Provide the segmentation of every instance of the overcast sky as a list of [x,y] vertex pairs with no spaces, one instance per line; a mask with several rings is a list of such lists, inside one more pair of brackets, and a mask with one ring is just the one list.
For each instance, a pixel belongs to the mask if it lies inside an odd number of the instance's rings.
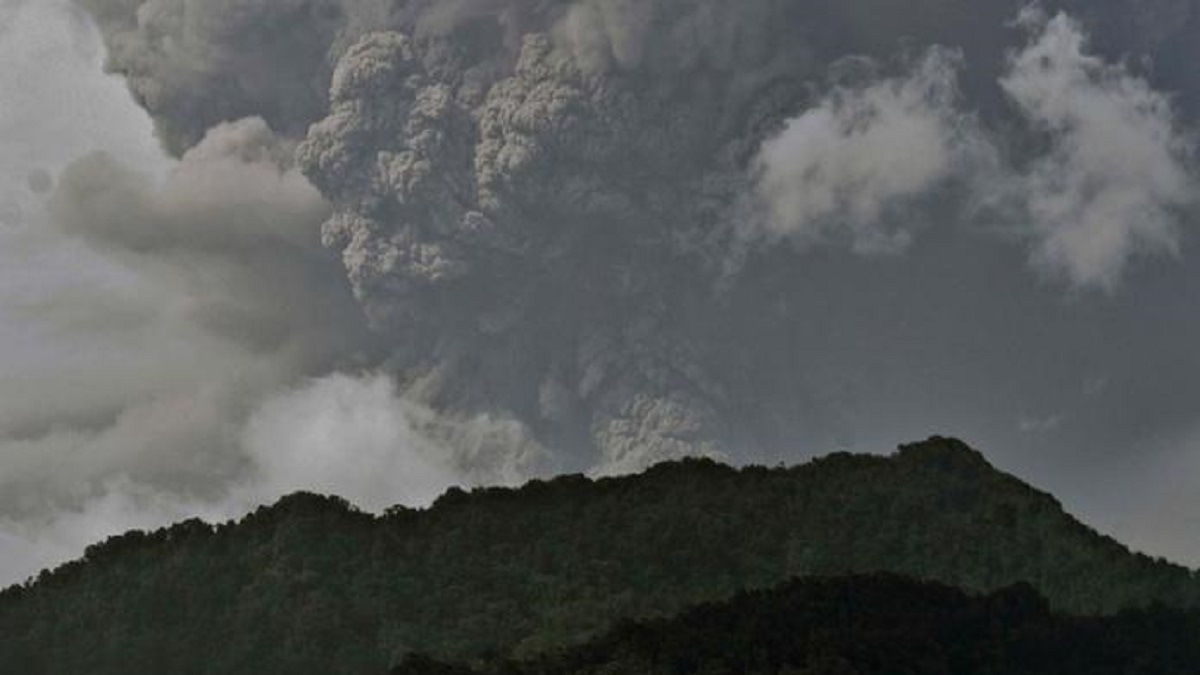
[[338,493],[367,508],[427,503],[449,484],[511,483],[555,471],[623,472],[691,453],[743,462],[794,463],[837,449],[879,453],[932,434],[959,435],[996,464],[1060,498],[1071,513],[1138,550],[1200,565],[1200,249],[1194,232],[1200,191],[1196,152],[1200,6],[1191,2],[1060,4],[1022,11],[1016,2],[970,14],[930,0],[903,11],[886,3],[756,0],[734,7],[708,0],[581,0],[549,6],[517,0],[391,3],[381,0],[203,2],[199,0],[0,0],[0,280],[0,584],[16,582],[112,533],[188,517],[229,518],[296,488]]

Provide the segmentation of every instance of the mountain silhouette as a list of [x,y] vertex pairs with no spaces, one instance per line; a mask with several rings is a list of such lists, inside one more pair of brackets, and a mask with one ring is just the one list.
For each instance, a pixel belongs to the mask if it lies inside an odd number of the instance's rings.
[[885,457],[837,453],[793,468],[730,467],[704,459],[657,465],[641,475],[593,480],[577,475],[530,483],[518,489],[451,489],[425,511],[396,507],[379,516],[360,512],[342,499],[298,492],[235,522],[214,526],[193,520],[151,533],[131,532],[90,547],[83,558],[0,593],[0,673],[381,673],[414,651],[457,661],[486,656],[528,656],[592,640],[619,621],[668,617],[698,603],[728,599],[747,589],[769,589],[792,578],[888,572],[983,593],[1026,582],[1058,610],[1079,614],[1109,614],[1154,603],[1189,608],[1200,601],[1200,580],[1186,568],[1137,554],[1066,515],[1057,500],[990,466],[983,456],[958,440],[935,437]]

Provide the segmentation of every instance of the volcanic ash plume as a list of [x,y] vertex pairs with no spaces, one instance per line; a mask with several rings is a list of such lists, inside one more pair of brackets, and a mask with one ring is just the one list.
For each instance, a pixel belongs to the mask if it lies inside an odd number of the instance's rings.
[[713,166],[717,149],[706,132],[719,122],[719,108],[707,100],[679,107],[680,91],[639,90],[629,76],[586,72],[546,34],[526,35],[513,74],[484,89],[475,82],[439,79],[437,56],[401,33],[367,34],[342,57],[332,77],[330,116],[314,125],[297,155],[308,176],[335,203],[336,213],[324,226],[325,243],[341,251],[356,293],[376,325],[397,337],[397,368],[429,401],[452,408],[503,406],[565,445],[596,444],[605,465],[621,466],[698,451],[715,452],[722,392],[700,367],[683,326],[710,289],[705,236],[732,178]]
[[[804,259],[775,255],[777,249],[830,245],[872,255],[900,252],[936,218],[968,219],[966,204],[1001,204],[1000,213],[1059,213],[1030,187],[1026,176],[1087,166],[1121,188],[1144,178],[1095,166],[1071,145],[1104,127],[1046,115],[1027,52],[1064,29],[1080,36],[1084,25],[1018,17],[1018,3],[995,3],[979,10],[948,2],[754,0],[737,3],[710,0],[452,0],[257,0],[78,0],[98,19],[110,49],[109,69],[125,74],[137,99],[154,115],[164,146],[179,155],[219,122],[257,115],[278,135],[299,142],[294,160],[333,208],[322,228],[323,244],[340,253],[355,296],[391,349],[384,363],[407,399],[456,419],[488,413],[519,420],[525,433],[558,452],[562,465],[620,472],[684,454],[718,454],[758,444],[763,418],[783,419],[805,403],[771,396],[805,364],[772,362],[783,351],[760,336],[774,322],[802,326],[804,313],[779,313],[765,301],[780,289],[759,287]],[[1146,211],[1165,223],[1188,179],[1176,170],[1183,157],[1167,104],[1141,80],[1096,56],[1076,94],[1133,92],[1142,123],[1131,144],[1175,147],[1138,154],[1164,178],[1121,203],[1088,210],[1116,222]],[[1067,277],[1085,286],[1116,277],[1071,257],[1093,233],[1068,213],[1066,230],[1023,232],[1039,260],[1067,268]],[[1137,48],[1172,58],[1172,24],[1161,16],[1188,2],[1140,6],[1137,27],[1120,44],[1104,38],[1110,54]],[[1005,156],[1021,134],[1051,136],[1050,164]],[[1125,251],[1170,226],[1118,240],[1102,257],[1123,264]],[[1079,8],[1105,37],[1115,10]],[[996,185],[996,194],[963,199],[960,192]]]

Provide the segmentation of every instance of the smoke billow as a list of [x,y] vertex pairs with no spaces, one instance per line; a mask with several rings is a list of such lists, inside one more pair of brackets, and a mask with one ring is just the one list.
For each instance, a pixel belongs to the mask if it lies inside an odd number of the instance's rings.
[[79,0],[78,4],[90,12],[105,35],[109,68],[124,75],[136,100],[153,116],[161,141],[176,156],[201,140],[211,126],[245,117],[261,116],[282,133],[302,134],[309,121],[324,108],[327,52],[340,26],[342,13],[338,0],[290,0],[263,2],[212,2],[189,0],[156,0],[142,1]]
[[330,208],[285,157],[291,154],[259,120],[216,126],[160,181],[132,170],[105,154],[88,155],[65,168],[47,207],[56,231],[37,235],[63,237],[78,249],[58,265],[84,262],[98,268],[86,282],[22,306],[19,311],[51,341],[67,339],[59,361],[40,364],[23,376],[34,386],[5,392],[0,461],[3,513],[30,515],[94,498],[116,479],[127,479],[195,497],[215,497],[244,470],[245,458],[231,433],[258,399],[308,373],[318,373],[370,354],[374,339],[362,320],[335,259],[321,247],[316,228]]
[[[108,155],[91,154],[52,176],[18,166],[24,192],[47,195],[54,234],[105,267],[103,283],[83,284],[21,309],[64,331],[75,326],[94,340],[41,373],[28,396],[0,390],[0,530],[58,551],[100,519],[114,527],[196,512],[218,516],[297,487],[336,491],[375,509],[395,500],[421,504],[450,483],[508,482],[551,470],[628,471],[681,455],[788,458],[803,430],[853,426],[854,389],[886,386],[886,359],[855,387],[827,386],[852,358],[877,363],[830,326],[850,313],[812,270],[893,264],[931,240],[988,241],[1027,256],[1047,277],[1080,288],[1113,289],[1136,263],[1179,252],[1195,185],[1190,125],[1199,109],[1192,0],[1056,2],[1022,12],[1025,2],[965,3],[946,0],[229,0],[73,0],[92,16],[107,48],[106,70],[121,75],[173,162],[161,176],[145,176]],[[938,337],[916,339],[907,316],[883,326],[914,354]]]
[[688,332],[673,325],[687,295],[700,303],[707,293],[705,219],[729,197],[726,175],[710,156],[720,151],[706,133],[721,112],[708,97],[682,109],[672,105],[678,92],[654,92],[646,98],[625,75],[584,70],[546,34],[526,36],[512,74],[492,84],[485,95],[473,80],[462,83],[436,78],[438,54],[397,32],[368,34],[346,52],[333,74],[330,116],[315,124],[297,153],[301,167],[336,207],[323,229],[327,245],[340,250],[356,294],[377,328],[393,336],[398,346],[391,365],[435,407],[466,412],[499,409],[544,430],[558,447],[596,443],[603,463],[638,465],[650,460],[715,449],[714,412],[721,394],[689,353]]
[[242,444],[255,467],[237,490],[246,495],[246,504],[275,498],[296,490],[312,490],[344,496],[363,508],[379,511],[396,504],[399,496],[408,505],[426,505],[447,488],[460,483],[512,484],[537,471],[542,460],[541,452],[515,421],[487,417],[455,420],[400,398],[390,377],[379,375],[356,377],[339,374],[316,380],[267,400],[252,415],[243,432]]
[[[580,0],[576,2],[236,2],[233,8],[186,0],[80,0],[97,17],[110,49],[109,68],[126,76],[136,97],[155,118],[166,147],[182,154],[220,122],[251,115],[296,146],[295,163],[333,209],[321,228],[324,245],[340,254],[352,291],[388,352],[385,366],[411,401],[454,417],[494,414],[519,421],[529,436],[558,451],[561,465],[623,471],[684,454],[720,454],[755,443],[755,425],[737,410],[776,405],[737,383],[745,360],[726,353],[730,316],[724,300],[742,268],[781,238],[799,244],[842,243],[859,252],[901,251],[952,202],[961,221],[974,220],[969,203],[1002,204],[991,211],[1031,218],[1035,260],[1081,285],[1110,285],[1135,252],[1172,249],[1174,217],[1191,185],[1184,138],[1176,133],[1170,101],[1117,63],[1085,52],[1080,24],[1016,11],[968,13],[937,3],[911,14],[876,2],[840,3]],[[1049,142],[1031,158],[1010,152],[1014,134],[1042,134]],[[1168,39],[1149,18],[1129,39],[1150,52]],[[967,40],[963,29],[991,20],[987,39]],[[961,197],[982,185],[1005,187],[988,195]],[[1037,34],[1022,45],[1022,29]]]

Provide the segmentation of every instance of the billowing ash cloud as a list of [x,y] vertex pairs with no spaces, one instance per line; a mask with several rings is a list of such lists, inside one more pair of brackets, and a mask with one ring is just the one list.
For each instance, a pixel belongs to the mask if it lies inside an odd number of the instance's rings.
[[[620,472],[686,453],[719,454],[758,443],[756,415],[782,417],[795,403],[763,398],[746,372],[771,372],[771,353],[730,355],[726,345],[755,339],[737,335],[729,298],[754,296],[773,242],[841,243],[858,252],[896,252],[909,246],[926,221],[976,219],[965,204],[982,202],[1035,221],[1036,258],[1081,285],[1110,285],[1133,250],[1169,247],[1175,241],[1173,213],[1190,184],[1167,99],[1121,67],[1083,53],[1077,25],[1066,19],[1023,19],[1034,41],[1022,47],[1016,5],[971,12],[943,2],[921,15],[869,0],[851,3],[582,0],[566,3],[478,0],[394,3],[358,1],[204,3],[197,0],[79,0],[96,16],[110,48],[109,68],[126,76],[138,100],[154,115],[167,148],[182,154],[215,124],[251,114],[296,148],[296,163],[333,209],[321,228],[324,245],[340,254],[354,295],[388,349],[386,366],[406,399],[459,419],[488,413],[520,421],[525,433],[559,452],[561,465]],[[1152,51],[1169,38],[1150,20],[1126,41]],[[1021,126],[1042,134],[1046,150],[1014,154]],[[973,200],[960,194],[975,188],[989,193]]]
[[[392,366],[438,409],[503,410],[540,427],[557,446],[595,445],[606,468],[636,467],[655,459],[717,450],[720,391],[691,353],[689,332],[676,327],[679,298],[705,298],[711,279],[706,223],[730,197],[738,175],[721,163],[722,139],[708,133],[724,112],[713,93],[645,89],[630,75],[585,69],[547,33],[526,36],[513,72],[482,90],[477,81],[444,78],[440,52],[397,32],[367,34],[348,50],[333,73],[330,116],[315,124],[296,155],[308,176],[335,203],[335,214],[324,226],[325,243],[341,252],[355,290],[378,328],[392,335],[398,347]],[[697,98],[694,105],[680,107],[678,97]]]
[[245,460],[230,433],[257,399],[307,372],[319,372],[370,351],[373,340],[345,284],[336,259],[321,247],[316,229],[330,207],[296,170],[287,168],[289,153],[258,119],[216,127],[160,182],[137,173],[105,155],[86,156],[64,169],[48,207],[58,231],[28,234],[27,239],[65,236],[68,243],[85,245],[64,263],[98,268],[87,281],[20,306],[25,321],[42,332],[41,341],[61,342],[62,360],[35,364],[33,373],[7,373],[9,377],[29,378],[33,386],[2,392],[0,479],[4,512],[31,513],[88,498],[104,484],[120,477],[211,497],[242,470]]
[[78,0],[78,4],[89,10],[105,35],[110,69],[125,76],[137,101],[153,115],[163,144],[177,156],[202,139],[212,125],[245,117],[263,116],[275,129],[297,135],[324,108],[326,53],[341,25],[342,10],[337,0],[273,0],[265,2],[210,2],[203,0]]
[[[1060,440],[1082,415],[1051,395],[1103,376],[1114,393],[1130,387],[1091,338],[1090,293],[1057,325],[1062,287],[1114,289],[1136,261],[1176,253],[1185,257],[1192,200],[1192,148],[1188,130],[1200,109],[1200,59],[1189,38],[1200,19],[1195,0],[1067,0],[1022,13],[1025,2],[964,3],[957,0],[73,0],[93,17],[107,47],[107,65],[151,116],[170,169],[145,176],[107,155],[8,160],[3,170],[20,186],[0,186],[3,251],[29,271],[29,281],[2,285],[0,339],[33,365],[0,362],[0,551],[18,538],[58,557],[86,534],[199,513],[218,517],[298,487],[339,492],[373,509],[391,502],[422,503],[448,483],[509,482],[538,472],[636,470],[656,460],[705,453],[741,460],[796,460],[796,449],[870,448],[934,430],[1017,438],[1013,420],[1054,420],[1020,436]],[[88,269],[60,285],[46,286],[47,269]],[[1112,409],[1154,416],[1151,395]],[[981,418],[1005,419],[1014,436],[987,433]],[[126,138],[117,123],[88,136]],[[1018,259],[1030,253],[1047,284]],[[986,380],[1004,396],[979,400]],[[0,76],[3,90],[25,90]]]
[[[187,300],[176,309],[210,333],[257,352],[285,354],[299,362],[317,362],[353,351],[366,333],[352,330],[359,313],[346,291],[335,262],[321,246],[316,227],[330,212],[326,202],[291,164],[291,147],[281,142],[258,118],[215,126],[159,184],[101,154],[83,158],[65,169],[49,207],[60,228],[165,285],[177,285]],[[289,301],[298,291],[304,302]]]
[[[85,344],[64,346],[64,361],[40,366],[34,375],[5,373],[31,379],[33,387],[0,389],[0,528],[12,517],[18,532],[37,522],[46,533],[40,550],[74,544],[75,522],[113,522],[96,532],[147,522],[160,523],[190,510],[234,516],[238,507],[271,500],[286,490],[329,486],[371,508],[427,501],[431,494],[453,483],[507,483],[542,468],[543,452],[516,421],[483,414],[460,417],[440,415],[397,396],[379,380],[339,377],[303,384],[337,369],[376,364],[385,353],[354,299],[339,259],[320,244],[320,223],[330,216],[330,206],[293,164],[294,144],[278,137],[258,117],[215,126],[161,178],[143,175],[105,154],[86,155],[64,169],[47,207],[56,231],[35,236],[63,237],[114,268],[99,274],[103,284],[73,288],[19,310],[51,337],[84,336]],[[356,458],[350,477],[388,476],[383,484],[316,478],[338,455]]]
[[1199,185],[1193,172],[1194,140],[1181,130],[1171,99],[1128,71],[1126,65],[1109,63],[1087,52],[1085,35],[1078,23],[1063,13],[1051,18],[1033,9],[1021,14],[1021,23],[1033,34],[1030,44],[1014,56],[1000,85],[1035,130],[1048,135],[1049,151],[1034,161],[1015,189],[1023,202],[1030,227],[1038,241],[1033,257],[1036,263],[1080,286],[1114,287],[1132,256],[1179,251],[1181,216],[1195,202]]

